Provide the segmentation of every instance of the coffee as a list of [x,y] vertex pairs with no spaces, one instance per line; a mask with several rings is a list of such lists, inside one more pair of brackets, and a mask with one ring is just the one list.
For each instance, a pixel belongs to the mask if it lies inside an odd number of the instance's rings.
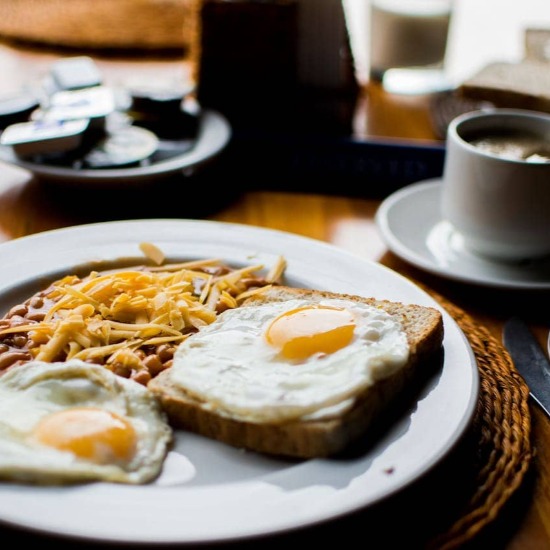
[[550,256],[550,146],[550,114],[518,109],[493,108],[462,114],[452,120],[448,127],[444,171],[442,179],[441,212],[443,219],[450,224],[465,248],[476,254],[493,260],[515,262]]
[[546,140],[539,134],[522,130],[512,130],[505,129],[488,133],[483,133],[469,136],[465,139],[471,144],[483,151],[501,157],[513,160],[523,160],[529,162],[550,162],[550,141]]

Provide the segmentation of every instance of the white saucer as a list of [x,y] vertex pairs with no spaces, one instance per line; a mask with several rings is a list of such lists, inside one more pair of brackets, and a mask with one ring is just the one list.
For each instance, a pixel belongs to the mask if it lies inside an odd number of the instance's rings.
[[550,289],[550,257],[544,259],[513,263],[494,261],[479,256],[465,248],[461,237],[448,222],[442,220],[440,212],[440,201],[441,179],[432,179],[406,186],[383,200],[376,214],[376,223],[385,243],[391,251],[409,263],[434,274],[458,281],[499,288],[545,290]]

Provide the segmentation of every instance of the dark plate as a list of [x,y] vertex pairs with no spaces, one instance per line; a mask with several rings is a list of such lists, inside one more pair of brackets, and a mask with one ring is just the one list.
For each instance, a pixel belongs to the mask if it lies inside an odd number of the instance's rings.
[[29,171],[39,179],[79,185],[90,183],[97,185],[105,185],[153,181],[180,173],[189,175],[203,164],[213,159],[225,148],[231,137],[231,126],[225,117],[216,111],[205,110],[201,115],[196,139],[168,140],[161,140],[157,151],[151,158],[137,166],[119,168],[89,169],[78,169],[68,166],[34,162],[18,158],[9,147],[0,147],[0,159]]

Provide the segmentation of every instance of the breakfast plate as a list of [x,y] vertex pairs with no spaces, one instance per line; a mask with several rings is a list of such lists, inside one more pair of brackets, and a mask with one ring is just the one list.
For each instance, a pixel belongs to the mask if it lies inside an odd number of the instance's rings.
[[441,179],[432,179],[409,185],[393,193],[383,201],[376,213],[376,222],[382,237],[389,249],[406,261],[433,274],[460,282],[471,283],[494,288],[544,290],[550,289],[550,258],[515,263],[490,260],[471,252],[464,246],[462,237],[449,223],[441,218],[440,207]]
[[91,184],[95,186],[106,185],[120,185],[152,181],[180,173],[188,174],[215,157],[226,147],[231,137],[231,128],[226,118],[217,111],[205,110],[201,115],[196,138],[177,140],[160,140],[157,152],[144,164],[114,168],[95,168],[79,169],[68,166],[34,162],[17,157],[10,146],[0,146],[0,159],[29,171],[39,179],[80,186]]
[[[433,468],[453,449],[473,419],[479,388],[478,372],[475,358],[465,336],[451,316],[442,309],[445,331],[440,369],[430,374],[413,406],[400,414],[368,448],[333,459],[287,460],[244,451],[183,431],[175,431],[175,443],[157,480],[147,485],[128,485],[99,482],[65,487],[34,486],[0,482],[0,522],[33,532],[74,538],[81,541],[148,544],[170,543],[187,544],[233,542],[294,531],[327,522],[375,505],[404,489]],[[212,221],[157,219],[105,222],[49,231],[0,244],[0,310],[4,312],[44,286],[45,281],[100,260],[110,262],[126,258],[141,258],[140,243],[154,243],[172,260],[221,258],[230,265],[273,265],[282,254],[287,262],[285,285],[351,293],[440,308],[432,297],[405,278],[387,268],[326,243],[280,231]]]

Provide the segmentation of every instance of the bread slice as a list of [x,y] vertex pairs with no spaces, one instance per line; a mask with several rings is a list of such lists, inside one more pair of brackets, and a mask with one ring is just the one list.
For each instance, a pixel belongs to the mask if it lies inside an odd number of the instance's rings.
[[295,420],[282,423],[260,423],[237,420],[208,409],[203,403],[190,395],[173,383],[169,368],[150,381],[148,388],[157,395],[173,427],[192,431],[237,447],[274,455],[307,458],[330,456],[342,452],[359,439],[368,444],[367,432],[383,424],[383,420],[389,418],[398,405],[405,403],[404,396],[414,394],[413,388],[419,389],[414,381],[420,379],[428,367],[432,358],[440,358],[444,331],[442,316],[436,308],[344,294],[279,286],[272,286],[248,299],[241,307],[247,307],[268,302],[278,302],[305,297],[314,302],[329,298],[344,299],[360,302],[382,309],[399,319],[407,336],[410,351],[408,361],[405,366],[389,376],[378,381],[354,397],[353,405],[344,411],[313,420]]
[[534,59],[525,59],[518,62],[493,62],[488,64],[458,86],[458,94],[464,98],[487,101],[497,107],[512,108],[520,108],[550,112],[550,63]]

